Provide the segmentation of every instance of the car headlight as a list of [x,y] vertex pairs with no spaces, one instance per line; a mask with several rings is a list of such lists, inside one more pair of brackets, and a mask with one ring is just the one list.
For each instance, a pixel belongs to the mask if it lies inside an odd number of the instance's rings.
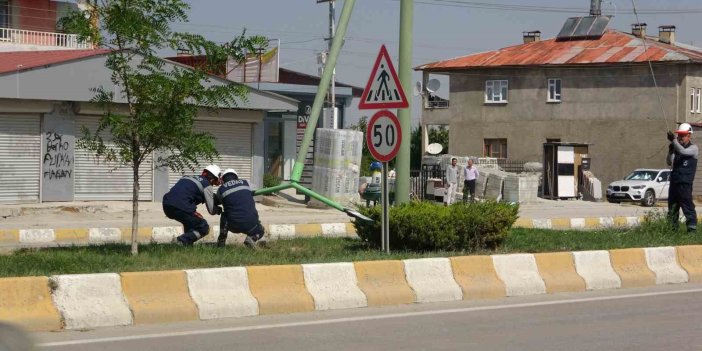
[[642,189],[646,186],[644,185],[635,185],[637,186],[633,186],[630,188],[635,189]]

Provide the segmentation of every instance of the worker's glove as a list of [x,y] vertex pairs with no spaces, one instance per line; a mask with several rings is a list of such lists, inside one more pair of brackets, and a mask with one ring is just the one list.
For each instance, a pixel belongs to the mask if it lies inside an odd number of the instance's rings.
[[668,152],[670,153],[674,153],[674,147],[672,143],[670,144],[669,145]]
[[215,215],[221,215],[223,212],[222,208],[218,206],[217,205],[214,209]]
[[673,132],[669,131],[667,133],[667,138],[669,141],[673,141],[675,138],[675,136]]

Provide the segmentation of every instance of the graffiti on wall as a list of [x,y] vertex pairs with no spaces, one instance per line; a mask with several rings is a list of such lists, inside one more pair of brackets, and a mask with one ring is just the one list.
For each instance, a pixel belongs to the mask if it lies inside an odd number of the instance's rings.
[[45,143],[46,147],[43,159],[43,177],[50,180],[71,178],[73,172],[72,165],[74,161],[73,150],[71,150],[70,143],[62,138],[64,135],[50,131],[45,133]]

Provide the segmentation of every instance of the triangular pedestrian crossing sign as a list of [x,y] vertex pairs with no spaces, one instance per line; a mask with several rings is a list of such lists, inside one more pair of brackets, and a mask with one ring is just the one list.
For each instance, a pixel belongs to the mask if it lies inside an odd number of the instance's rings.
[[376,109],[399,108],[408,108],[408,102],[397,75],[385,45],[382,45],[370,76],[360,100],[358,109]]

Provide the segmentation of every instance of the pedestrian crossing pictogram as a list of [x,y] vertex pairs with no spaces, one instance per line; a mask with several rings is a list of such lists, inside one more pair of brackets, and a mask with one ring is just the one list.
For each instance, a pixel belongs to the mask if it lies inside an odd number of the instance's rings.
[[408,108],[408,103],[406,97],[391,61],[386,47],[382,45],[372,71],[361,98],[359,105],[359,109],[375,109],[398,108]]

